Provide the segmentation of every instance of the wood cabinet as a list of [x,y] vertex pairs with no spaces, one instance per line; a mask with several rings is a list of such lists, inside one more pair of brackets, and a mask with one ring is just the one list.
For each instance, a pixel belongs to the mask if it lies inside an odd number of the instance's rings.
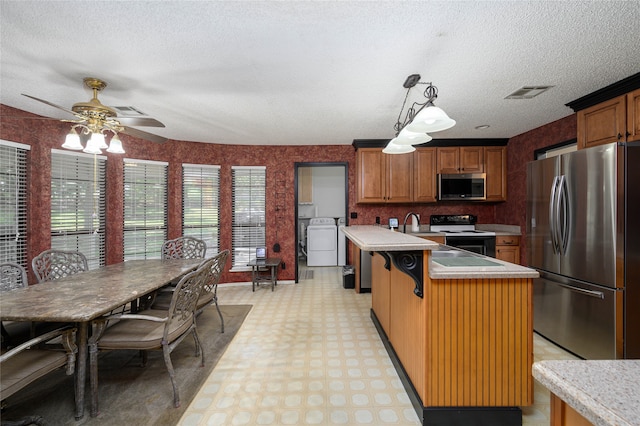
[[391,155],[384,154],[380,148],[359,148],[356,155],[357,167],[357,203],[404,203],[413,201],[413,155],[409,154]]
[[299,167],[298,170],[298,204],[313,204],[313,192],[312,171],[312,167]]
[[437,173],[449,174],[468,173],[480,173],[484,172],[484,151],[482,146],[474,146],[472,147],[441,147],[437,148]]
[[496,236],[496,258],[505,261],[516,264],[520,264],[520,236]]
[[484,147],[484,168],[486,175],[486,201],[505,201],[507,198],[507,185],[506,181],[507,169],[506,160],[507,162],[506,147],[502,146],[496,147]]
[[640,88],[627,94],[619,96],[577,112],[577,144],[579,149],[615,142],[635,141],[640,139]]
[[560,398],[551,392],[550,395],[550,426],[591,426],[594,425]]
[[436,168],[437,152],[437,148],[417,148],[413,154],[414,160],[414,187],[413,202],[437,202],[437,188],[436,175],[434,171]]

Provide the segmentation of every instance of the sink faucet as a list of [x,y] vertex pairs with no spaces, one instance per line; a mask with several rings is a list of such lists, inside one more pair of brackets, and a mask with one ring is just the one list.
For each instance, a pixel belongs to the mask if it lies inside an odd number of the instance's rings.
[[410,212],[405,216],[403,226],[403,232],[406,233],[406,227],[407,221],[410,216],[414,216],[417,221],[418,225],[419,228],[420,224],[418,213]]

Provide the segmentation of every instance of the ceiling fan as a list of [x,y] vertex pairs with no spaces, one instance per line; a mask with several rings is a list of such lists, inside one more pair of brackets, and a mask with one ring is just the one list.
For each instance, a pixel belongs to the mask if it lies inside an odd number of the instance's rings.
[[45,100],[26,94],[22,95],[69,113],[75,116],[76,120],[66,119],[60,120],[64,122],[77,123],[71,128],[74,133],[76,128],[81,128],[81,134],[87,135],[100,135],[104,131],[111,131],[115,135],[121,133],[159,143],[167,142],[167,138],[136,129],[129,126],[160,127],[165,127],[164,124],[153,118],[149,117],[130,117],[118,116],[116,109],[102,104],[98,99],[98,93],[104,89],[107,85],[105,81],[92,77],[88,77],[83,80],[85,85],[93,91],[93,97],[87,102],[80,102],[73,105],[71,109],[68,109]]

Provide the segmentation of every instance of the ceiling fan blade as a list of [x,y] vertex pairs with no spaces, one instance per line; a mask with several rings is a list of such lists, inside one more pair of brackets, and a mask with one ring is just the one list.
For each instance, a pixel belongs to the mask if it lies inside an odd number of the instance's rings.
[[120,132],[132,136],[148,140],[157,143],[161,143],[159,144],[165,143],[168,139],[154,134],[129,127],[126,127]]
[[30,95],[24,94],[22,94],[22,95],[40,102],[44,103],[48,105],[59,109],[67,112],[75,116],[78,115],[73,111],[71,110],[55,104],[50,102]]
[[125,117],[119,116],[114,118],[122,124],[122,125],[129,126],[157,127],[165,127],[165,125],[157,120],[153,118],[149,117]]

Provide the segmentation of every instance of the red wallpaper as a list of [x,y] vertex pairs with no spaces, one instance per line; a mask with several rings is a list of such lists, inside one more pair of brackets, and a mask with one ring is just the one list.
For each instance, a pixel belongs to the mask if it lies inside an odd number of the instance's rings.
[[[508,202],[493,204],[449,203],[442,205],[355,205],[355,149],[349,145],[297,146],[272,146],[228,145],[179,141],[169,141],[164,144],[157,144],[125,135],[120,135],[128,158],[163,161],[169,162],[169,185],[168,238],[174,238],[181,235],[181,163],[221,165],[220,181],[221,221],[220,248],[228,248],[231,244],[231,165],[265,165],[267,174],[267,248],[279,241],[286,269],[279,272],[279,279],[294,280],[295,249],[294,162],[346,162],[349,169],[349,211],[358,213],[357,219],[348,219],[350,224],[374,224],[376,215],[386,224],[389,217],[398,217],[401,222],[406,214],[411,211],[419,213],[426,224],[430,214],[468,213],[477,215],[480,223],[496,223],[517,224],[524,228],[524,164],[532,158],[533,150],[575,137],[575,115],[513,138],[509,141],[508,158]],[[32,145],[29,159],[28,260],[50,246],[50,149],[60,147],[69,128],[68,124],[43,118],[0,104],[0,139]],[[109,264],[121,261],[123,256],[122,243],[123,211],[122,195],[123,155],[107,154],[107,260]],[[280,219],[276,222],[275,202],[276,182],[285,182],[286,206],[284,212],[278,212]],[[251,280],[248,273],[231,273],[226,271],[220,282],[242,282]]]

